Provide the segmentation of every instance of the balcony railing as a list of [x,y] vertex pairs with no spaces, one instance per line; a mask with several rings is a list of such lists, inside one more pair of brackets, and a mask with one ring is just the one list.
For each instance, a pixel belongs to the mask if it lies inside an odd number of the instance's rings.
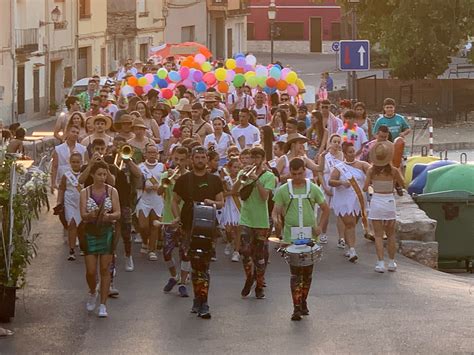
[[31,53],[39,50],[38,42],[38,28],[31,28],[29,29],[19,29],[15,30],[16,38],[16,51],[20,53]]

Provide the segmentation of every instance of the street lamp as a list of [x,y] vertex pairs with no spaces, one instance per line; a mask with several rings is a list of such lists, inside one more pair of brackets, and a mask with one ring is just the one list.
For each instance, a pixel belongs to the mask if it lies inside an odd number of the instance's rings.
[[274,23],[276,18],[277,8],[275,2],[272,0],[269,5],[268,10],[268,18],[270,22],[270,31],[271,51],[271,63],[275,62],[274,61],[274,41],[275,27]]
[[61,18],[62,13],[58,6],[56,6],[51,12],[51,16],[52,22],[39,21],[39,27],[41,27],[51,24],[59,23]]

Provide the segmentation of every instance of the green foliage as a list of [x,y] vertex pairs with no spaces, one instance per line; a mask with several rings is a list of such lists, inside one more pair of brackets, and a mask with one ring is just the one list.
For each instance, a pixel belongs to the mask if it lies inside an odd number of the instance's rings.
[[[359,38],[371,39],[371,43],[380,43],[381,49],[389,55],[389,66],[392,70],[392,75],[404,79],[420,79],[428,77],[436,77],[444,72],[448,66],[450,56],[456,53],[469,34],[474,32],[474,0],[361,0],[358,9],[358,32]],[[351,7],[347,0],[340,1],[346,11]]]
[[[18,180],[17,193],[14,197],[13,202],[13,223],[10,228],[9,200],[11,191],[10,180],[10,170],[12,169],[14,160],[6,159],[0,167],[0,204],[3,208],[3,222],[0,239],[0,284],[10,286],[23,287],[26,281],[26,269],[37,252],[36,241],[39,235],[37,233],[31,234],[31,223],[33,219],[38,219],[41,208],[45,206],[49,209],[49,205],[47,197],[47,175],[39,172],[31,173],[26,174],[22,168],[17,166],[17,171],[19,176]],[[12,227],[12,247],[10,273],[10,279],[7,278],[7,267],[5,259],[5,250],[8,249],[9,231]]]

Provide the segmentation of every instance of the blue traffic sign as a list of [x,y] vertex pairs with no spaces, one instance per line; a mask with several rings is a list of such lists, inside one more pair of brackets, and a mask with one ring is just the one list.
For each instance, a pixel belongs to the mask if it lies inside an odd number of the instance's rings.
[[342,71],[365,71],[370,70],[370,45],[369,41],[365,40],[356,40],[352,41],[348,40],[340,41],[339,56],[339,69]]
[[335,41],[337,42],[333,42],[331,48],[332,46],[332,50],[336,52],[339,51],[339,47],[340,45],[339,41]]

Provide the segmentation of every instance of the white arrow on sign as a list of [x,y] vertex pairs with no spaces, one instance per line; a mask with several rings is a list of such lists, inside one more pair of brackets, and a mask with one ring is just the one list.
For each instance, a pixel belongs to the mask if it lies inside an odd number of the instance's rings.
[[366,51],[363,46],[361,46],[358,51],[358,52],[360,55],[360,66],[363,67],[364,65],[364,55],[366,52]]

